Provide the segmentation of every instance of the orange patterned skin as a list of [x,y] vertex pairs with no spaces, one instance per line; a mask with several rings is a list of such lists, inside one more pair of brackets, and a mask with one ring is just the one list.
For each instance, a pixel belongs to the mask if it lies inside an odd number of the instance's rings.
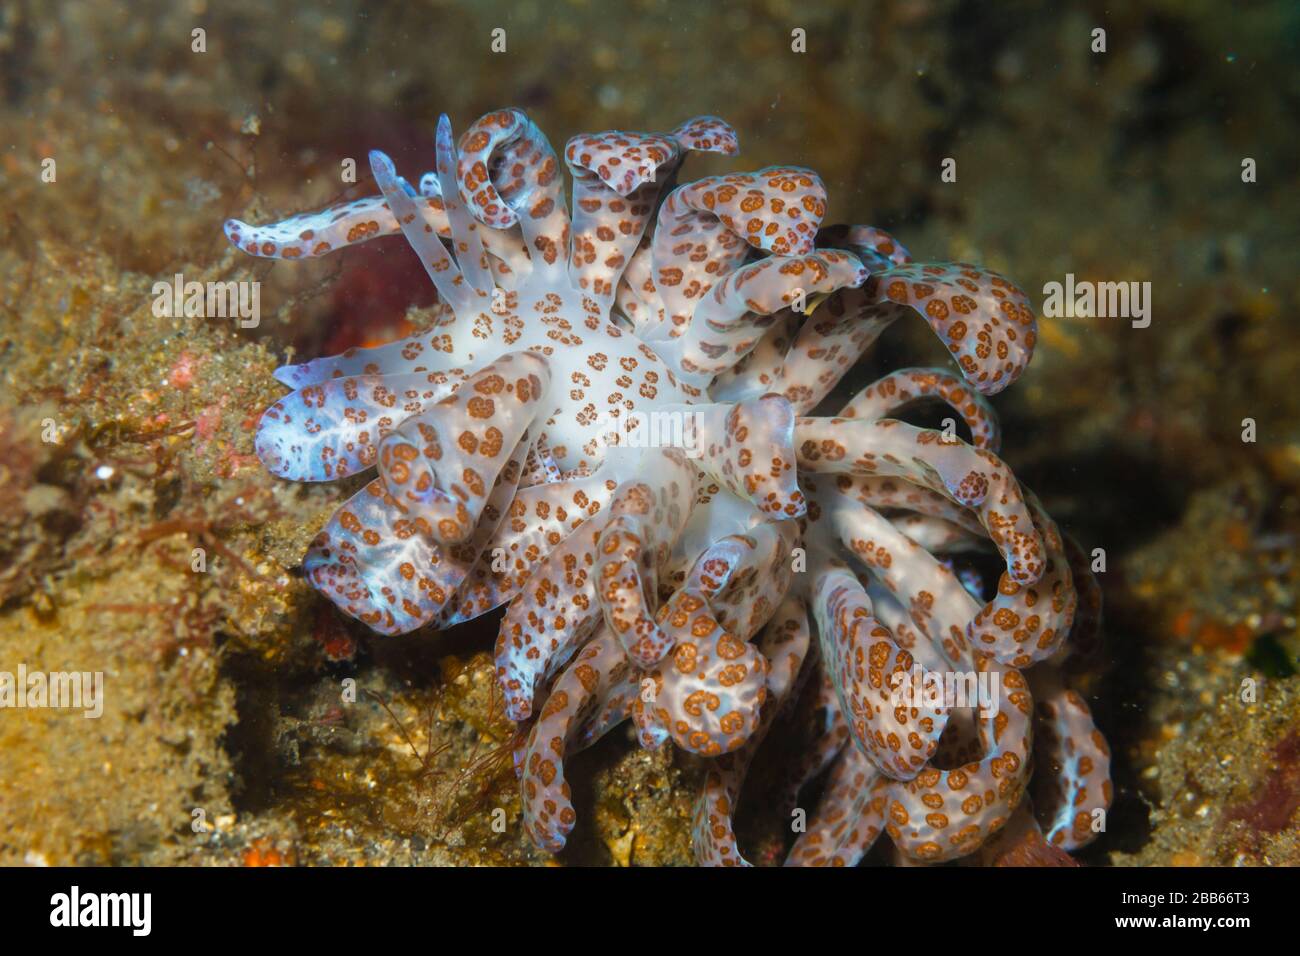
[[861,750],[849,745],[834,766],[812,823],[797,839],[785,864],[791,866],[855,866],[872,847],[883,828],[890,781],[880,773]]
[[1057,669],[1047,667],[1036,670],[1031,676],[1038,717],[1035,756],[1034,802],[1046,841],[1053,847],[1069,851],[1085,846],[1095,837],[1113,798],[1109,769],[1110,755],[1108,744],[1095,727],[1087,704],[1079,694],[1065,686]]
[[783,706],[794,699],[811,669],[803,666],[811,643],[807,611],[802,601],[792,596],[778,607],[757,642],[758,649],[767,660],[767,694],[754,732],[743,746],[714,760],[707,773],[704,788],[696,804],[693,817],[693,841],[697,861],[708,866],[750,866],[741,852],[731,823],[746,774],[759,746],[779,715]]
[[948,713],[946,706],[899,706],[893,699],[897,678],[907,678],[916,662],[912,655],[898,644],[891,632],[872,615],[872,604],[860,582],[849,568],[829,566],[819,570],[813,600],[823,664],[835,685],[841,713],[845,715],[855,749],[862,752],[879,773],[894,779],[911,780],[923,769],[935,753],[947,723]]
[[[369,154],[377,194],[266,226],[228,220],[224,232],[239,250],[263,258],[308,258],[401,234],[439,294],[433,327],[403,340],[283,367],[275,375],[291,391],[261,416],[255,447],[269,470],[286,480],[327,481],[368,473],[371,479],[326,521],[302,560],[306,579],[341,609],[382,635],[453,626],[504,606],[494,656],[507,714],[527,729],[516,752],[526,830],[539,847],[560,851],[577,821],[564,761],[629,718],[643,747],[677,746],[709,762],[692,826],[700,864],[747,865],[731,824],[749,766],[766,735],[808,693],[820,735],[786,773],[778,802],[794,816],[802,785],[827,772],[822,800],[793,841],[789,864],[856,865],[883,836],[901,862],[1046,860],[1086,843],[1111,799],[1106,745],[1065,678],[1099,643],[1099,596],[1080,553],[998,456],[998,421],[987,399],[1019,377],[1033,352],[1036,322],[1023,293],[1005,278],[971,265],[917,262],[893,235],[871,226],[823,226],[829,197],[816,172],[789,165],[678,182],[689,152],[738,153],[736,132],[718,117],[695,117],[668,133],[615,131],[574,135],[560,155],[520,109],[488,112],[455,139],[447,116],[437,121],[433,167],[412,186],[382,152]],[[832,418],[822,404],[890,323],[917,312],[952,355],[952,368],[900,369],[863,388]],[[957,700],[900,700],[893,692],[911,674],[992,680],[991,713]],[[972,440],[897,420],[918,403],[946,405]],[[973,550],[999,553],[1007,569],[992,589],[956,558]]]
[[610,508],[611,518],[597,541],[596,586],[601,609],[634,664],[645,670],[659,662],[674,647],[674,640],[656,624],[654,610],[658,592],[658,570],[683,529],[695,505],[695,484],[689,467],[679,462],[680,484],[660,484],[658,489],[640,481],[621,486]]
[[1019,377],[1030,359],[1036,339],[1036,320],[1024,293],[1002,276],[962,263],[929,264],[909,263],[874,274],[868,292],[878,308],[907,307],[921,314],[952,353],[968,382],[985,394],[997,393]]
[[602,630],[583,649],[556,683],[544,708],[529,733],[522,761],[521,785],[525,827],[537,846],[554,851],[562,849],[577,820],[563,768],[564,758],[592,721],[601,719],[603,698],[620,685],[630,666],[618,640],[606,630]]
[[754,733],[766,695],[768,661],[754,645],[722,625],[701,593],[682,588],[660,609],[659,624],[673,639],[672,655],[647,672],[647,692],[632,704],[643,738],[660,739],[651,730],[658,728],[684,750],[710,757],[737,750]]
[[897,417],[898,413],[918,403],[938,399],[960,415],[970,429],[973,445],[997,453],[1000,446],[1000,433],[994,409],[983,395],[966,385],[960,377],[943,369],[905,368],[891,373],[860,391],[838,414],[843,418],[862,418],[870,420]]

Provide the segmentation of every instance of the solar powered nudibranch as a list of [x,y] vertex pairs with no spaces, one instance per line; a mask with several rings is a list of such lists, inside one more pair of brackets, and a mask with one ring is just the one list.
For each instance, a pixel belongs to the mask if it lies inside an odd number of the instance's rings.
[[[402,341],[284,367],[275,376],[292,391],[263,414],[256,449],[269,471],[285,479],[323,482],[373,470],[373,480],[336,510],[303,559],[306,578],[341,609],[384,635],[451,626],[506,605],[494,656],[508,714],[528,731],[518,759],[525,825],[539,847],[561,849],[576,820],[563,761],[630,717],[643,747],[674,745],[712,759],[694,821],[695,855],[702,864],[744,864],[731,823],[747,769],[762,740],[800,694],[814,695],[822,736],[789,775],[790,802],[814,775],[829,773],[824,796],[789,855],[789,863],[856,864],[884,831],[910,861],[1025,858],[1083,846],[1111,800],[1108,748],[1064,674],[1096,637],[1099,598],[1084,559],[998,457],[998,422],[986,398],[1013,383],[1032,357],[1037,324],[1024,294],[1003,276],[966,264],[914,262],[900,242],[872,226],[822,226],[827,191],[813,170],[781,166],[675,184],[687,152],[737,153],[736,133],[719,118],[696,117],[669,133],[609,132],[574,136],[562,154],[573,184],[569,211],[559,157],[521,110],[488,113],[454,142],[446,116],[437,124],[436,169],[412,187],[381,152],[369,158],[381,194],[263,227],[227,221],[229,240],[253,256],[302,259],[402,233],[440,295],[435,326]],[[833,414],[813,414],[891,322],[918,314],[949,350],[956,368],[902,368],[867,386]],[[903,678],[957,674],[983,680],[996,694],[983,710],[948,698],[899,700]],[[918,401],[946,403],[969,427],[971,442],[892,417]],[[627,440],[648,414],[688,417],[695,447]],[[988,587],[956,572],[950,556],[982,548],[999,552],[1006,571]]]

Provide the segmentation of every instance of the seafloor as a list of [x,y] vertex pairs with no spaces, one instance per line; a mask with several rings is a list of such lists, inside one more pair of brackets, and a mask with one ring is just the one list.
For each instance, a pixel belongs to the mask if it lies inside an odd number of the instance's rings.
[[[1153,0],[1122,4],[906,0],[724,4],[428,1],[413,4],[0,0],[0,490],[0,670],[104,670],[109,691],[102,720],[55,711],[0,711],[0,864],[547,864],[521,832],[505,722],[492,696],[491,619],[448,634],[381,639],[343,618],[301,580],[297,562],[342,492],[271,479],[251,452],[257,416],[282,390],[269,373],[290,351],[311,356],[392,337],[426,322],[432,292],[400,242],[297,265],[250,259],[229,248],[219,228],[228,215],[260,222],[335,199],[340,160],[381,146],[409,170],[429,167],[434,119],[447,110],[459,127],[496,106],[523,106],[558,145],[577,131],[668,128],[700,112],[724,115],[741,134],[740,169],[795,162],[819,170],[832,197],[829,219],[882,225],[927,259],[975,258],[1035,290],[1063,276],[1152,283],[1153,322],[1040,318],[1040,344],[1028,373],[996,402],[1006,427],[1003,456],[1086,549],[1104,548],[1107,652],[1086,691],[1115,755],[1116,798],[1105,834],[1080,857],[1089,865],[1300,863],[1300,696],[1296,545],[1300,524],[1300,285],[1296,277],[1300,10],[1290,1]],[[560,864],[687,864],[688,824],[701,764],[677,752],[644,753],[621,731],[570,762],[581,822]],[[262,324],[154,317],[151,285],[181,272],[187,279],[260,279]],[[757,796],[742,807],[742,834],[759,859],[776,859],[780,831]],[[888,334],[872,367],[941,358],[922,328]],[[690,176],[733,168],[733,161],[691,161]],[[790,52],[792,28],[807,30],[808,53]],[[940,181],[943,158],[958,159],[957,183]],[[1090,52],[1093,28],[1107,30],[1107,53]],[[507,52],[489,51],[493,28],[507,30]],[[1257,182],[1242,183],[1243,158],[1256,160]],[[209,557],[206,574],[190,570],[197,547]],[[193,29],[206,30],[206,53],[192,50]]]

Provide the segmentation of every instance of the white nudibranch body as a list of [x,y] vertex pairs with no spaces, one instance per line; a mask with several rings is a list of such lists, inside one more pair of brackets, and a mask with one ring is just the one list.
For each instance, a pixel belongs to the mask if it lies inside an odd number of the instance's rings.
[[[369,160],[380,194],[263,227],[227,221],[229,240],[254,256],[300,259],[401,232],[439,291],[440,315],[432,328],[402,341],[282,368],[275,375],[292,391],[263,414],[255,447],[269,470],[286,479],[323,482],[374,469],[372,481],[337,510],[303,558],[305,577],[343,611],[385,635],[453,625],[507,604],[496,647],[497,675],[512,719],[531,722],[520,765],[525,824],[539,847],[561,849],[576,820],[562,761],[630,716],[644,747],[673,743],[714,760],[695,818],[696,856],[703,863],[743,863],[729,822],[747,765],[786,701],[802,691],[818,695],[827,733],[813,770],[833,766],[823,806],[791,853],[791,862],[857,862],[883,830],[908,858],[939,861],[994,847],[1003,828],[1070,850],[1092,838],[1080,815],[1109,804],[1108,756],[1081,700],[1059,680],[1085,568],[1039,505],[997,457],[997,421],[986,397],[1014,382],[1031,357],[1037,328],[1023,292],[1001,276],[963,263],[917,264],[895,239],[874,227],[822,227],[827,192],[811,169],[778,166],[675,185],[688,151],[738,152],[735,131],[716,117],[696,117],[667,134],[612,132],[574,136],[563,151],[574,195],[570,214],[558,159],[539,129],[518,109],[484,115],[454,143],[446,116],[437,124],[436,167],[413,188],[378,151]],[[889,323],[919,313],[953,354],[957,369],[900,369],[862,390],[831,417],[813,415]],[[938,671],[997,678],[998,698],[984,714],[930,700],[905,709],[888,703],[897,673],[924,681]],[[1030,818],[1024,797],[1033,739],[1029,668],[1044,672],[1040,739],[1065,752]],[[951,556],[979,548],[999,551],[1008,569],[986,602],[962,585]],[[945,402],[968,427],[972,440],[909,425],[893,417],[920,401]]]

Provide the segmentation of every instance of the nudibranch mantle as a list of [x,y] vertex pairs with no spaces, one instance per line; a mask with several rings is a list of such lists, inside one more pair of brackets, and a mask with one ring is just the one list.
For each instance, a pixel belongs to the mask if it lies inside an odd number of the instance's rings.
[[[369,155],[379,194],[261,227],[230,219],[224,229],[236,247],[262,258],[305,259],[401,232],[440,295],[435,326],[401,341],[280,368],[275,376],[292,391],[262,415],[255,448],[272,474],[296,481],[330,481],[373,470],[374,478],[335,512],[303,558],[305,577],[345,612],[385,635],[452,626],[506,605],[494,654],[508,715],[522,725],[517,760],[526,830],[541,848],[561,850],[576,820],[563,760],[631,717],[642,747],[676,746],[712,759],[693,828],[700,863],[745,865],[730,824],[746,771],[759,744],[800,695],[811,695],[824,733],[789,779],[791,805],[805,782],[828,771],[827,790],[788,863],[856,864],[884,831],[907,860],[1049,858],[1087,843],[1110,802],[1109,753],[1084,703],[1063,678],[1096,642],[1099,598],[1082,556],[998,457],[998,421],[987,399],[1017,379],[1032,355],[1037,325],[1024,293],[1002,276],[964,263],[917,263],[896,239],[873,226],[822,226],[828,194],[813,170],[786,165],[677,183],[688,152],[738,153],[736,132],[717,117],[696,117],[668,133],[609,132],[574,136],[561,154],[574,190],[570,213],[558,155],[522,110],[487,113],[454,142],[446,115],[437,123],[434,169],[413,187],[382,152]],[[907,314],[923,317],[954,357],[955,368],[901,368],[863,389],[833,415],[813,415],[886,327]],[[995,677],[996,705],[989,714],[957,700],[897,700],[905,675]],[[896,418],[916,402],[946,403],[969,428],[970,442]],[[989,590],[953,557],[980,549],[999,552],[1007,570]],[[1032,810],[1026,786],[1037,762]]]

